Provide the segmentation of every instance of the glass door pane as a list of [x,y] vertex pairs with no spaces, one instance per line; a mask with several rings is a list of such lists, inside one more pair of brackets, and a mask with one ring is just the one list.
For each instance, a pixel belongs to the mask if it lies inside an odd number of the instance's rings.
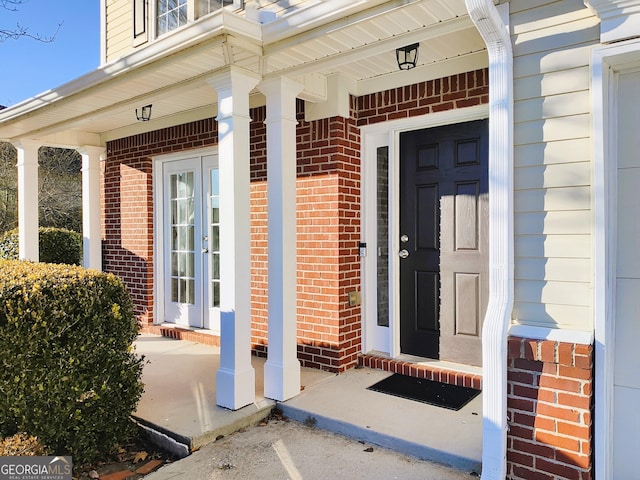
[[389,238],[389,214],[388,216],[389,204],[388,180],[389,174],[389,150],[388,146],[377,147],[377,188],[376,188],[377,229],[377,326],[389,327],[389,250],[388,246]]
[[163,164],[161,228],[162,237],[158,242],[161,249],[161,267],[163,283],[163,293],[164,321],[192,327],[203,327],[203,305],[202,224],[201,220],[202,210],[202,187],[200,157],[167,162]]
[[195,203],[194,172],[182,172],[170,175],[171,195],[170,200],[171,208],[170,229],[172,237],[170,246],[171,270],[171,301],[178,303],[195,304],[195,273],[194,269],[195,253],[194,247],[195,241],[194,237],[195,229]]

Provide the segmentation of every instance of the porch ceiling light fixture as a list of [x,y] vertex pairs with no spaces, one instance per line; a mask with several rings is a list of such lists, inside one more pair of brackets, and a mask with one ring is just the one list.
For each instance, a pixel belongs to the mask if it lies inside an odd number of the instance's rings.
[[398,66],[400,70],[409,70],[416,67],[417,62],[418,58],[418,53],[419,43],[416,43],[402,47],[396,49],[396,55]]
[[135,112],[136,113],[136,117],[138,121],[149,121],[151,117],[152,108],[152,104],[148,104],[150,105],[143,106],[139,114],[137,107]]

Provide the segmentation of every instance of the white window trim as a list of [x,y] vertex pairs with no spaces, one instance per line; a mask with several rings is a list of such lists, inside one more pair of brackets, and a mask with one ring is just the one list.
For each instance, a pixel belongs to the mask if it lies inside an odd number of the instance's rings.
[[595,478],[612,479],[613,458],[612,443],[614,356],[614,337],[616,316],[615,308],[616,252],[617,237],[616,212],[617,187],[616,183],[617,157],[616,144],[617,130],[616,73],[620,71],[640,64],[640,40],[636,39],[609,46],[598,47],[593,50],[592,63],[592,126],[594,173],[594,206],[594,289],[595,361],[594,418]]

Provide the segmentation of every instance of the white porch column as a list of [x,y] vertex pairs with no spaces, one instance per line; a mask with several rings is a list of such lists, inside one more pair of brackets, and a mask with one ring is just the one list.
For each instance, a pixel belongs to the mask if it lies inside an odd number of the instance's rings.
[[92,146],[84,146],[76,150],[82,155],[82,206],[83,228],[83,267],[98,270],[102,270],[101,229],[100,188],[100,160],[105,151],[104,147]]
[[18,217],[19,239],[19,259],[24,260],[39,261],[39,230],[38,183],[38,151],[41,144],[30,140],[21,140],[13,144],[17,150],[18,188]]
[[264,368],[264,395],[268,398],[284,401],[298,394],[300,390],[300,364],[297,359],[296,256],[296,97],[303,89],[302,85],[285,78],[275,78],[261,84],[259,88],[267,97],[267,169],[268,191],[268,358]]
[[257,84],[259,79],[232,67],[230,71],[219,77],[210,80],[209,84],[216,89],[218,96],[218,146],[220,189],[220,226],[221,331],[220,366],[216,377],[217,405],[235,410],[255,402],[255,373],[251,363],[250,338],[251,334],[250,311],[251,290],[250,279],[250,194],[249,143],[250,134],[249,93]]

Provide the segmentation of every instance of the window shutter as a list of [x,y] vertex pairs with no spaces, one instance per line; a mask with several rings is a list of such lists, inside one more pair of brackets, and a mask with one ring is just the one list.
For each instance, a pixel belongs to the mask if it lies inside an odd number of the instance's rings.
[[137,45],[146,42],[148,38],[148,0],[133,0],[133,8],[134,30],[133,34],[134,40],[134,45]]

